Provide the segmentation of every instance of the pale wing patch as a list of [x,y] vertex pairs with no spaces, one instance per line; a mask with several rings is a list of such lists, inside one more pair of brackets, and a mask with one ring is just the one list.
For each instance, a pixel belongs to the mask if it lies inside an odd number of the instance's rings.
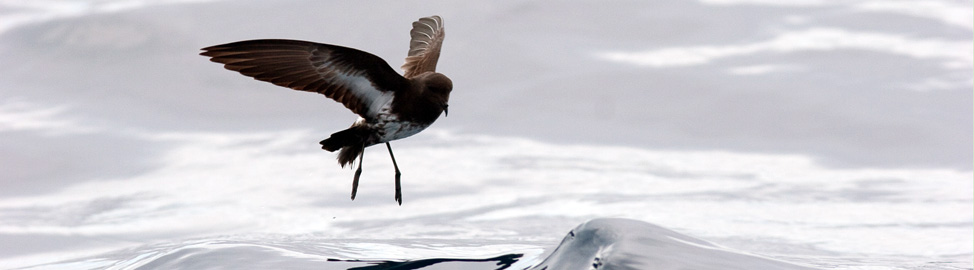
[[368,118],[375,118],[382,108],[390,106],[394,93],[387,91],[381,91],[375,87],[373,83],[365,77],[360,75],[347,75],[336,72],[334,79],[342,82],[342,84],[347,85],[348,93],[353,96],[362,103],[360,107],[365,108],[365,116]]

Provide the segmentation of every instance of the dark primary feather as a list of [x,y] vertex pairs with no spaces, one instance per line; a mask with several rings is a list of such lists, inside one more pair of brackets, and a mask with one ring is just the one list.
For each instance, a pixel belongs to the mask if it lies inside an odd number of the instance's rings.
[[330,98],[341,103],[356,114],[370,119],[376,112],[370,112],[371,101],[387,92],[404,91],[409,88],[409,82],[378,56],[356,49],[333,45],[294,40],[264,39],[237,42],[203,48],[201,55],[211,57],[211,61],[224,64],[225,68],[262,81],[297,90],[321,93]]

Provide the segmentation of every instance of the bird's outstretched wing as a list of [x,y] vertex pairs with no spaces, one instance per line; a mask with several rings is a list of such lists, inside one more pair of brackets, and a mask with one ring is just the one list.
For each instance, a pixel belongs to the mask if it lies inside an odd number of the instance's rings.
[[392,98],[394,92],[408,88],[409,82],[379,57],[369,53],[355,49],[333,45],[293,40],[266,39],[235,42],[203,48],[201,55],[211,57],[211,61],[224,64],[225,68],[256,79],[297,90],[320,93],[342,104],[355,113],[365,118],[374,118],[383,102]]
[[410,78],[428,71],[434,71],[440,54],[440,50],[445,34],[443,24],[443,20],[438,16],[423,17],[412,24],[413,28],[410,32],[411,37],[409,53],[402,67],[405,78]]

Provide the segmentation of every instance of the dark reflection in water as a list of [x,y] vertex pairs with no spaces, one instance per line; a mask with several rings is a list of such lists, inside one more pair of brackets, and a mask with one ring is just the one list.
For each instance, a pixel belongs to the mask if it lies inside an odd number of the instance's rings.
[[474,266],[468,263],[474,262],[481,266],[483,262],[496,262],[496,266],[495,270],[500,270],[507,269],[521,258],[524,254],[507,254],[491,258],[483,259],[461,259],[437,258],[408,261],[379,261],[357,260],[350,260],[330,259],[327,261],[354,262],[366,262],[374,265],[367,266],[348,268],[348,270],[400,270],[421,269],[438,264],[454,262],[460,262],[465,263],[447,269],[475,269]]

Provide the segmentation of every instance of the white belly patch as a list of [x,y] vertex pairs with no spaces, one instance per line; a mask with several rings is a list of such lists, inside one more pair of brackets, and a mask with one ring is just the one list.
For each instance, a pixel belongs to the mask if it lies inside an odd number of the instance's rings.
[[425,129],[428,125],[422,125],[409,122],[392,121],[381,124],[381,126],[384,131],[381,139],[384,141],[390,141],[405,138],[416,134]]

